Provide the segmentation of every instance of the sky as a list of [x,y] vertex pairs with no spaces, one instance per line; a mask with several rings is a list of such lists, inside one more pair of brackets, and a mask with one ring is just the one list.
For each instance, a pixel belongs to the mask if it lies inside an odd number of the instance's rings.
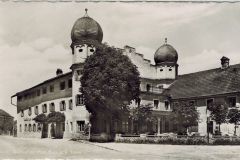
[[168,39],[168,44],[172,45],[178,52],[179,73],[184,74],[214,68],[220,67],[220,58],[223,56],[230,58],[230,64],[240,63],[240,57],[239,53],[240,49],[240,3],[152,3],[89,3],[91,2],[79,3],[74,2],[68,3],[28,3],[0,2],[0,90],[0,109],[3,109],[14,116],[16,115],[16,107],[10,104],[10,97],[17,92],[31,87],[47,79],[54,77],[57,68],[61,68],[65,72],[69,72],[72,60],[70,46],[71,42],[70,33],[74,22],[85,14],[84,8],[88,8],[88,15],[94,19],[101,25],[103,32],[103,41],[115,47],[122,48],[126,45],[134,47],[138,53],[142,54],[154,64],[153,57],[154,53],[164,42],[166,36]]

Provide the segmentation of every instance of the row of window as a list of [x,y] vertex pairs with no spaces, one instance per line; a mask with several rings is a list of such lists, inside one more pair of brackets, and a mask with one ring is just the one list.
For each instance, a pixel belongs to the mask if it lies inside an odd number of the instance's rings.
[[[27,124],[29,125],[25,124],[24,127],[24,132],[40,132],[41,130],[41,126],[39,122],[36,126],[36,124],[31,125],[33,124]],[[19,126],[19,132],[23,132],[23,129],[21,123]]]
[[[159,108],[159,100],[153,100],[154,108],[157,109]],[[164,105],[166,110],[169,110],[170,109],[170,105],[169,101],[164,101]],[[135,99],[135,105],[140,106],[141,100],[139,97],[136,101]]]
[[[42,90],[42,94],[47,94],[48,91],[51,93],[54,92],[54,88],[55,89],[53,84],[49,86],[49,90],[48,89],[48,87],[44,87],[41,89],[36,89],[38,90],[27,93],[23,96],[18,96],[17,99],[18,97],[18,101],[20,101],[30,99],[41,95],[41,90]],[[59,89],[61,90],[65,90],[66,86],[66,82],[64,81],[63,81],[59,83]],[[69,79],[67,82],[67,86],[68,88],[72,88],[72,79]]]
[[[84,105],[84,97],[81,93],[81,95],[77,95],[76,98],[76,106],[79,106]],[[67,101],[63,100],[59,102],[59,108],[60,106],[59,110],[61,111],[65,111],[66,109],[66,102]],[[55,103],[53,102],[49,104],[49,112],[54,112],[55,110]],[[42,113],[47,113],[48,107],[46,103],[42,105]],[[73,106],[72,99],[70,99],[69,101],[68,99],[68,104],[69,110],[72,110]],[[39,106],[35,106],[34,109],[35,116],[36,115],[40,114],[39,113]],[[28,115],[31,116],[32,114],[32,109],[30,106],[28,109]],[[25,116],[24,115],[24,111],[22,109],[21,113],[21,117]]]

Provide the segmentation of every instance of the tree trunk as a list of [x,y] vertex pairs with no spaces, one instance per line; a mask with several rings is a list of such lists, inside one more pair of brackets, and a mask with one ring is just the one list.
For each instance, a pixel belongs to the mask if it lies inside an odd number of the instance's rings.
[[220,125],[221,125],[219,122],[219,133],[221,133]]
[[235,122],[234,130],[234,134],[236,137],[236,130],[237,124]]

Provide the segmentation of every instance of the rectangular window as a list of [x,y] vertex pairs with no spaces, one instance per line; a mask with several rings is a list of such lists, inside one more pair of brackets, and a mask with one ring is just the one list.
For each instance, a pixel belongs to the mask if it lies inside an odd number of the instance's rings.
[[49,107],[49,111],[52,112],[56,111],[55,110],[55,104],[53,103],[51,103]]
[[72,79],[69,79],[68,82],[68,88],[72,88]]
[[65,111],[66,109],[66,105],[65,101],[61,101],[60,104],[60,111]]
[[45,94],[47,93],[47,88],[45,86],[42,90],[42,93]]
[[65,81],[61,82],[60,83],[60,90],[64,90],[65,88]]
[[189,102],[190,107],[191,106],[195,106],[195,102],[196,101],[192,100],[190,101]]
[[37,92],[37,96],[40,96],[40,90],[38,88]]
[[82,93],[81,95],[77,95],[76,98],[76,106],[84,105],[84,97]]
[[157,109],[159,104],[159,100],[154,100],[154,108],[156,108]]
[[235,107],[236,107],[236,97],[228,97],[228,104],[230,108]]
[[146,91],[149,92],[151,88],[151,86],[152,85],[148,84],[146,86]]
[[42,112],[45,113],[47,112],[47,104],[43,104],[42,107]]
[[54,85],[50,85],[50,92],[54,92]]
[[38,116],[38,106],[35,106],[35,112],[34,110],[36,116],[37,114]]
[[80,132],[84,131],[85,121],[77,121],[77,131]]
[[71,111],[73,106],[72,103],[72,99],[70,99],[69,102],[69,108]]
[[165,105],[165,109],[168,110],[169,108],[169,104],[170,106],[169,101],[165,101],[164,103]]
[[207,107],[211,106],[212,104],[213,106],[214,99],[212,97],[211,99],[207,99],[206,104]]

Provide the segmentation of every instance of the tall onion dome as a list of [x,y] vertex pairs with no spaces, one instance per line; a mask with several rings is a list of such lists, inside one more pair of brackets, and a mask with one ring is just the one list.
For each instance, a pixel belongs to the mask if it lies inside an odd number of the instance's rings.
[[178,57],[178,53],[177,52],[174,48],[174,47],[168,44],[167,43],[167,38],[165,38],[165,44],[164,44],[157,49],[154,56],[154,60],[156,64],[156,65],[160,65],[164,63],[167,64],[165,63],[172,64],[177,64]]
[[71,34],[72,44],[71,46],[79,44],[89,44],[96,45],[101,44],[103,37],[103,32],[101,27],[98,22],[95,21],[95,20],[88,16],[87,11],[89,10],[85,9],[86,12],[84,16],[78,19],[77,19],[72,28]]

